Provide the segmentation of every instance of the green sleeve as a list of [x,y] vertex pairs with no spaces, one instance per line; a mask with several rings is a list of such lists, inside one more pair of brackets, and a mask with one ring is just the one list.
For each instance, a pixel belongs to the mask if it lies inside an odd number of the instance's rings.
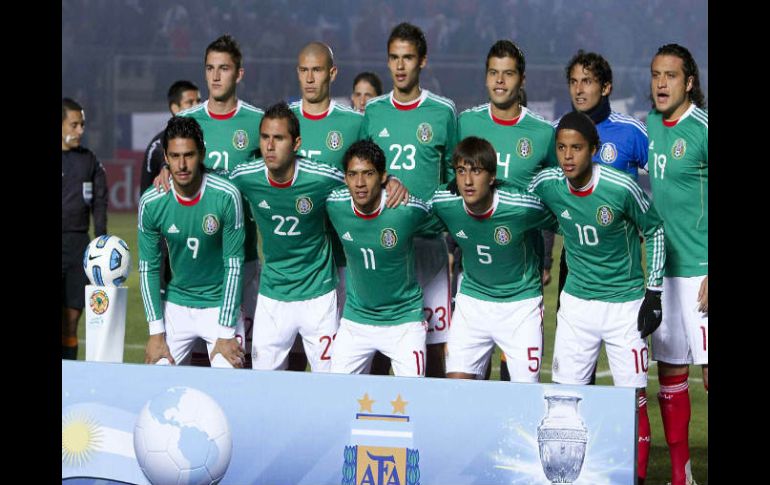
[[140,290],[145,313],[148,323],[164,319],[161,303],[160,276],[161,254],[159,248],[161,236],[157,225],[154,221],[145,204],[140,203],[138,222],[139,273],[140,277]]
[[223,210],[222,258],[225,270],[223,280],[223,294],[218,323],[226,327],[234,327],[236,324],[242,297],[242,268],[244,257],[244,249],[245,235],[242,196],[238,192],[235,197],[224,198]]
[[446,183],[454,178],[454,171],[452,165],[452,157],[455,147],[458,142],[458,127],[457,118],[453,110],[447,122],[447,144],[442,161],[443,163],[443,176],[442,183]]
[[647,287],[661,287],[663,282],[663,274],[666,260],[664,232],[663,222],[649,198],[637,184],[636,187],[626,199],[626,209],[640,232],[643,236],[646,254],[647,274]]

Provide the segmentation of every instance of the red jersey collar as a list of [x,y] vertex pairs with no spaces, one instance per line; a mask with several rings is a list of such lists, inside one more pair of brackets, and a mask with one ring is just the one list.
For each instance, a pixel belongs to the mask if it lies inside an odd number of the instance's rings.
[[576,196],[581,197],[585,197],[589,195],[593,192],[599,181],[601,168],[599,164],[593,164],[593,169],[592,178],[586,186],[579,189],[574,188],[567,179],[567,183],[570,193]]
[[240,106],[240,100],[237,101],[236,106],[231,112],[222,115],[211,112],[208,107],[208,99],[206,102],[206,110],[210,117],[217,120],[226,120],[234,117],[238,110]]
[[694,103],[690,102],[690,105],[686,111],[677,119],[669,121],[665,120],[662,120],[664,126],[670,128],[676,126],[680,122],[689,116],[690,114],[696,107]]
[[413,101],[406,103],[402,103],[396,100],[394,96],[394,91],[392,91],[390,96],[392,104],[395,108],[402,111],[406,111],[414,109],[418,107],[422,103],[425,98],[427,94],[427,90],[422,89],[420,95]]
[[304,101],[300,100],[300,110],[304,118],[315,121],[320,120],[328,116],[332,112],[334,105],[334,100],[331,100],[328,109],[322,113],[317,115],[314,115],[306,112],[303,107],[303,102]]
[[510,120],[506,120],[501,118],[496,117],[492,112],[491,102],[490,104],[489,113],[491,118],[496,124],[504,126],[514,126],[520,121],[524,114],[524,108],[522,107],[519,115],[515,118]]
[[173,181],[171,186],[175,197],[178,202],[182,205],[188,207],[196,205],[201,199],[203,192],[205,188],[207,179],[205,174],[203,174],[203,179],[200,187],[196,195],[191,198],[187,198],[177,193],[176,190],[173,190]]
[[484,220],[490,218],[494,213],[498,205],[499,200],[499,196],[497,190],[493,195],[493,201],[490,208],[482,214],[477,214],[471,211],[463,200],[463,206],[467,214],[475,219],[480,220]]
[[351,204],[354,214],[358,217],[366,220],[373,219],[379,216],[382,211],[384,207],[387,196],[386,192],[383,190],[381,193],[381,198],[379,206],[376,210],[369,214],[364,213],[358,209],[353,201],[353,195],[351,192]]
[[285,182],[277,182],[271,179],[269,175],[269,170],[265,169],[266,178],[268,182],[272,187],[281,189],[291,187],[295,183],[299,171],[298,162],[299,161],[295,160],[295,164],[293,177],[289,180]]

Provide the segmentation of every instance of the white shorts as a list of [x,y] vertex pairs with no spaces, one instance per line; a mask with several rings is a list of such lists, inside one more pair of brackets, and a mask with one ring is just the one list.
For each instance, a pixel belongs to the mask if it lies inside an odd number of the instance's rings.
[[448,249],[444,238],[427,238],[415,237],[414,241],[415,251],[415,271],[418,283],[422,287],[425,319],[428,323],[428,330],[426,342],[428,345],[446,342],[449,329],[451,325],[451,291],[448,261]]
[[252,363],[253,369],[268,370],[285,370],[288,365],[288,355],[298,333],[302,338],[306,355],[313,372],[329,372],[331,360],[331,345],[338,328],[336,294],[334,289],[326,294],[309,300],[288,302],[275,300],[260,294],[257,303],[253,336]]
[[[200,338],[206,345],[207,357],[211,352],[218,338],[220,327],[218,322],[220,307],[206,308],[193,308],[179,305],[166,301],[164,305],[164,315],[166,335],[165,339],[171,354],[177,365],[189,365],[193,346]],[[242,348],[244,340],[244,323],[242,315],[238,316],[236,327],[236,337]],[[232,366],[221,354],[217,354],[211,362],[211,367],[223,367],[232,368]]]
[[456,304],[452,329],[449,333],[447,344],[446,367],[447,373],[458,372],[476,375],[478,379],[483,378],[491,354],[496,344],[500,346],[506,356],[512,382],[538,382],[543,349],[543,300],[542,296],[511,302],[493,302],[481,300],[458,292],[456,299]]
[[602,341],[604,342],[615,386],[641,388],[646,387],[649,352],[645,341],[641,339],[637,326],[638,314],[643,298],[627,302],[615,303],[580,299],[562,291],[560,298],[561,305],[557,315],[558,321],[555,340],[552,381],[564,384],[587,384],[597,362]]
[[396,325],[382,326],[356,323],[347,319],[343,318],[333,345],[331,373],[359,374],[368,372],[371,366],[371,362],[377,350],[390,359],[395,376],[420,377],[425,377],[425,354],[426,322],[410,322]]
[[663,317],[661,325],[652,335],[652,355],[654,360],[672,364],[684,365],[689,364],[708,365],[708,315],[698,311],[697,297],[699,292],[701,283],[706,276],[697,277],[664,277],[662,300]]

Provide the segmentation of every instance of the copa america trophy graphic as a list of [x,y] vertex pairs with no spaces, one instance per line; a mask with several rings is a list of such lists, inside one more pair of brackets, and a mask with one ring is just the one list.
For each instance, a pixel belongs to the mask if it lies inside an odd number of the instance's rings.
[[547,410],[537,430],[540,458],[546,478],[553,484],[571,484],[579,477],[584,460],[588,438],[588,430],[578,412],[578,402],[583,399],[577,395],[564,392],[545,393],[544,398],[547,402]]

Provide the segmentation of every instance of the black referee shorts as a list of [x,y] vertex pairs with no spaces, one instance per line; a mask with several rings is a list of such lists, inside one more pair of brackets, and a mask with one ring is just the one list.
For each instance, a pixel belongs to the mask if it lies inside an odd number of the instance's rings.
[[84,253],[90,241],[88,233],[70,232],[62,232],[62,306],[70,308],[83,309],[85,302],[85,287],[89,282],[84,270],[83,263]]

